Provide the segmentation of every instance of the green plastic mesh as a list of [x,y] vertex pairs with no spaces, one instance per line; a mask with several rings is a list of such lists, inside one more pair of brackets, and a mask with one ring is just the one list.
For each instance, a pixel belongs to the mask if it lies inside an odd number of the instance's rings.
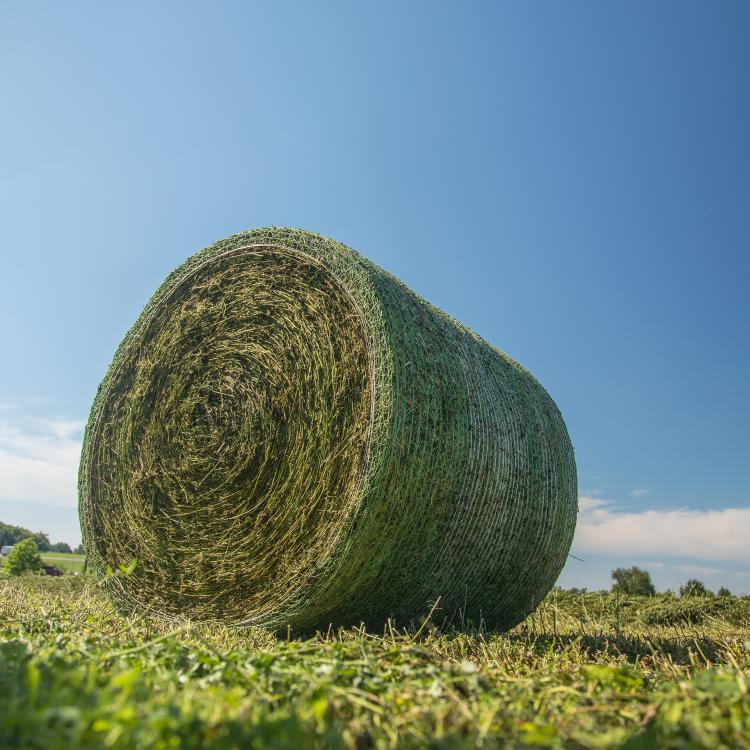
[[[164,281],[120,346],[95,398],[86,431],[79,474],[80,519],[89,562],[118,608],[163,616],[305,629],[363,622],[379,628],[390,616],[403,625],[422,617],[439,598],[435,616],[457,625],[472,623],[498,629],[511,627],[535,607],[554,584],[570,549],[577,512],[576,472],[572,447],[562,417],[549,395],[524,368],[350,248],[306,231],[272,228],[242,232],[196,253]],[[136,559],[137,567],[126,577],[105,574]]]

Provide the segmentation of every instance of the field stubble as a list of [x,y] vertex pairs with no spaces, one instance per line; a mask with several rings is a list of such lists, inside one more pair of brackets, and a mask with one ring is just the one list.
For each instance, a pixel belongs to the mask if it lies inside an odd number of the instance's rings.
[[391,622],[378,634],[350,627],[305,638],[279,637],[265,630],[157,622],[140,618],[124,619],[114,612],[91,577],[69,576],[51,581],[36,577],[0,580],[0,746],[36,748],[88,747],[140,748],[197,747],[352,748],[409,747],[462,748],[536,747],[653,749],[750,747],[750,601],[733,598],[678,599],[664,595],[651,598],[619,598],[612,595],[552,593],[532,616],[507,634],[439,629],[439,606],[432,616],[403,630]]

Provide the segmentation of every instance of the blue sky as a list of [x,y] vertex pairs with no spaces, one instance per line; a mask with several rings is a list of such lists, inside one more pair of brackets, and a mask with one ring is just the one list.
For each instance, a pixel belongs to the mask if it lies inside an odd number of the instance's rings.
[[647,564],[661,589],[697,574],[710,585],[750,591],[750,345],[747,287],[750,268],[750,4],[724,1],[696,3],[240,3],[190,4],[3,3],[0,13],[0,228],[2,263],[0,306],[0,519],[46,530],[54,537],[78,542],[74,477],[82,423],[115,347],[164,276],[192,252],[236,231],[255,226],[296,226],[322,232],[356,248],[527,366],[554,396],[564,415],[577,453],[582,510],[574,554],[560,582],[567,585],[606,587],[614,564]]

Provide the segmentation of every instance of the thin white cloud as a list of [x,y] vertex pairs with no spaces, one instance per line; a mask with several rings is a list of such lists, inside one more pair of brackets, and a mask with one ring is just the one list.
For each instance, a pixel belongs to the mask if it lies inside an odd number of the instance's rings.
[[618,511],[610,501],[588,496],[579,497],[579,514],[573,550],[575,554],[598,554],[640,556],[679,556],[711,561],[728,561],[750,564],[750,508],[728,508],[716,510],[694,510],[682,508],[672,510]]
[[675,569],[689,574],[704,575],[714,575],[725,572],[724,570],[719,568],[694,565],[674,565]]
[[663,562],[650,561],[645,563],[644,562],[644,566],[651,569],[660,570],[665,567],[665,563]]
[[77,470],[81,447],[81,435],[84,425],[84,421],[65,419],[42,419],[20,415],[11,421],[5,409],[6,416],[0,416],[0,502],[31,502],[51,506],[75,507],[77,496]]
[[650,494],[650,490],[641,488],[637,488],[631,490],[629,494],[635,497],[642,497]]

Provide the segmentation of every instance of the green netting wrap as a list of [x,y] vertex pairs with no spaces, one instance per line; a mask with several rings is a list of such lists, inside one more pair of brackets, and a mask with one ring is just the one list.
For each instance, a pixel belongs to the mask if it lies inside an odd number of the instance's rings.
[[[402,624],[419,619],[439,597],[438,617],[505,629],[520,620],[542,599],[557,578],[570,548],[577,512],[576,470],[570,441],[558,408],[537,381],[521,366],[348,247],[314,234],[292,229],[258,229],[235,235],[195,254],[166,279],[122,342],[95,398],[85,436],[79,478],[81,526],[89,560],[118,608],[166,616],[301,629],[362,622],[379,628],[389,616]],[[130,576],[104,576],[104,572],[135,559],[138,566]]]

